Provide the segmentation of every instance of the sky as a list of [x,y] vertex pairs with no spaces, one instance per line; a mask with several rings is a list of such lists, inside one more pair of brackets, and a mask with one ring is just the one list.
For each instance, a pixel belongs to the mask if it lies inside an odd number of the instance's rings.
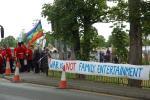
[[[15,37],[16,39],[22,31],[28,32],[29,31],[32,29],[36,19],[41,19],[43,29],[46,31],[51,31],[51,25],[49,24],[48,23],[46,19],[41,17],[42,5],[45,3],[51,3],[54,1],[52,0],[0,0],[0,25],[2,25],[4,27],[5,31],[5,37],[9,36],[10,35]],[[110,36],[112,29],[108,27],[112,25],[108,23],[106,24],[97,23],[93,25],[98,31],[99,35],[103,35],[107,41],[109,34]]]

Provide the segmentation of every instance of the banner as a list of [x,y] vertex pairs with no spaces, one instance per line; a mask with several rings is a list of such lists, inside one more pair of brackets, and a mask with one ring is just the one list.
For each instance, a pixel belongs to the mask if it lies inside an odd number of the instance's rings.
[[82,61],[74,60],[75,61],[67,60],[59,60],[51,59],[51,61],[49,63],[49,69],[51,70],[62,71],[64,69],[66,72],[71,73],[75,73],[89,75],[97,75],[113,77],[121,77],[133,79],[144,80],[149,80],[149,78],[150,66],[145,66],[141,65],[141,66],[126,64],[120,64],[106,63],[90,62],[86,61]]

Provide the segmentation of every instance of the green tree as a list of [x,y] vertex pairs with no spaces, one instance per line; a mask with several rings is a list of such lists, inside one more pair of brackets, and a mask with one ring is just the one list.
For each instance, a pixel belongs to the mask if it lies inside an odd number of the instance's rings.
[[54,45],[55,39],[54,34],[49,33],[51,32],[46,32],[46,36],[45,37],[46,41],[46,45],[47,47],[49,43],[53,45]]
[[[141,65],[142,63],[142,39],[141,24],[141,19],[140,21],[141,15],[141,0],[128,0],[129,6],[129,15],[130,29],[129,33],[130,39],[129,57],[129,63],[135,65]],[[128,82],[130,86],[142,87],[141,86],[141,82],[143,81],[137,80],[129,79],[129,82]]]
[[0,44],[1,46],[6,45],[10,47],[15,47],[17,42],[13,36],[9,36],[1,40]]
[[117,0],[117,6],[115,6],[109,9],[109,15],[108,13],[110,21],[113,22],[113,26],[111,26],[113,29],[112,35],[109,39],[108,44],[108,46],[113,46],[115,49],[115,54],[117,54],[120,60],[120,62],[127,62],[127,54],[128,56],[127,46],[129,46],[129,42],[128,35],[125,31],[122,30],[127,27],[124,25],[125,24],[123,23],[128,21],[129,12],[128,11],[128,3],[124,1],[126,0]]
[[54,3],[54,5],[49,4],[45,4],[43,7],[43,11],[42,12],[43,16],[47,17],[48,21],[51,21],[52,25],[53,32],[55,35],[55,37],[58,41],[58,39],[65,42],[65,43],[69,43],[73,47],[77,58],[78,58],[78,54],[80,53],[80,44],[79,25],[77,19],[77,6],[78,0],[56,0]]
[[[143,42],[144,47],[145,45],[145,49],[146,51],[146,46],[149,46],[150,44],[150,40],[148,40],[148,36],[150,35],[150,20],[149,22],[150,16],[150,1],[148,2],[142,2],[141,9],[142,15],[141,20],[142,24],[142,28]],[[148,55],[148,53],[146,52],[144,52],[144,59],[143,60],[144,64],[149,64]]]
[[127,62],[128,55],[128,51],[127,48],[129,45],[129,41],[128,34],[123,31],[122,28],[121,28],[117,26],[117,27],[113,29],[112,36],[112,42],[113,46],[115,49],[115,53],[118,55],[120,62]]
[[79,17],[82,27],[84,36],[83,34],[83,52],[84,50],[83,55],[83,60],[89,60],[89,55],[90,51],[94,48],[90,48],[92,47],[91,40],[93,36],[91,33],[91,27],[94,23],[99,22],[105,21],[104,20],[107,6],[106,5],[106,0],[81,0],[79,8]]
[[91,28],[93,24],[99,21],[103,21],[105,17],[104,17],[106,10],[106,0],[56,0],[54,3],[54,5],[46,4],[44,5],[43,10],[43,15],[48,18],[48,20],[52,22],[52,27],[54,32],[59,38],[60,39],[66,41],[66,40],[70,42],[73,46],[76,52],[76,54],[79,54],[80,50],[80,35],[79,33],[83,34],[83,44],[84,42],[83,51],[83,60],[89,60],[89,52],[92,50],[91,45],[91,40],[93,35],[89,34],[91,33]]
[[106,46],[107,48],[112,46],[112,40],[113,42],[112,36],[111,34],[108,38],[107,43],[106,41]]
[[[137,65],[142,64],[142,33],[147,34],[146,32],[148,32],[150,28],[146,27],[150,25],[146,23],[149,23],[149,9],[149,3],[148,1],[136,0],[128,0],[128,2],[123,2],[126,0],[118,0],[118,5],[109,10],[109,16],[112,22],[113,21],[122,21],[129,22],[130,24],[130,28],[129,35],[130,39],[129,56],[129,63],[132,64]],[[141,81],[137,80],[133,80],[129,79],[129,85],[132,86],[141,87]]]
[[[89,31],[90,33],[90,35],[92,35],[90,40],[91,46],[90,44],[91,48],[90,46],[91,50],[91,51],[95,51],[98,47],[99,48],[105,47],[105,39],[102,35],[98,35],[98,33],[96,29],[97,28],[91,27],[91,30]],[[82,36],[81,39],[81,48],[84,49],[82,48],[87,46],[85,45],[84,44],[84,40]],[[83,52],[81,53],[83,54]],[[83,57],[85,56],[81,56]],[[85,58],[81,58],[83,59]]]

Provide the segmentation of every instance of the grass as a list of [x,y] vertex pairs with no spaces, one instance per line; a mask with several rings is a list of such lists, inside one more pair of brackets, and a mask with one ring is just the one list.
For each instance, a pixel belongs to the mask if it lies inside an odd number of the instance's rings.
[[[92,81],[97,82],[109,83],[114,84],[123,85],[127,85],[128,83],[128,79],[126,78],[112,77],[103,76],[89,75],[85,75],[85,79],[84,80]],[[51,77],[60,78],[61,76],[61,72],[59,71],[49,71],[49,76]],[[78,79],[76,74],[72,73],[66,73],[66,78],[69,79]],[[148,81],[142,81],[142,87],[149,88],[150,88],[150,80],[146,80]]]

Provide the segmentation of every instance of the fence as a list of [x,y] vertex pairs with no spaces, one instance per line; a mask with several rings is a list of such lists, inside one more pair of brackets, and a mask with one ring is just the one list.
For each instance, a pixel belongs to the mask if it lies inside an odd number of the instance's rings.
[[[81,80],[85,80],[97,82],[107,83],[120,85],[127,86],[128,84],[128,79],[127,78],[113,77],[101,76],[89,75],[85,75],[85,77]],[[60,78],[61,76],[61,72],[59,71],[49,71],[49,76],[51,77]],[[67,80],[68,79],[80,79],[76,76],[80,74],[66,73]],[[142,87],[145,88],[150,88],[150,80],[148,80],[144,81],[146,80],[142,81]]]

